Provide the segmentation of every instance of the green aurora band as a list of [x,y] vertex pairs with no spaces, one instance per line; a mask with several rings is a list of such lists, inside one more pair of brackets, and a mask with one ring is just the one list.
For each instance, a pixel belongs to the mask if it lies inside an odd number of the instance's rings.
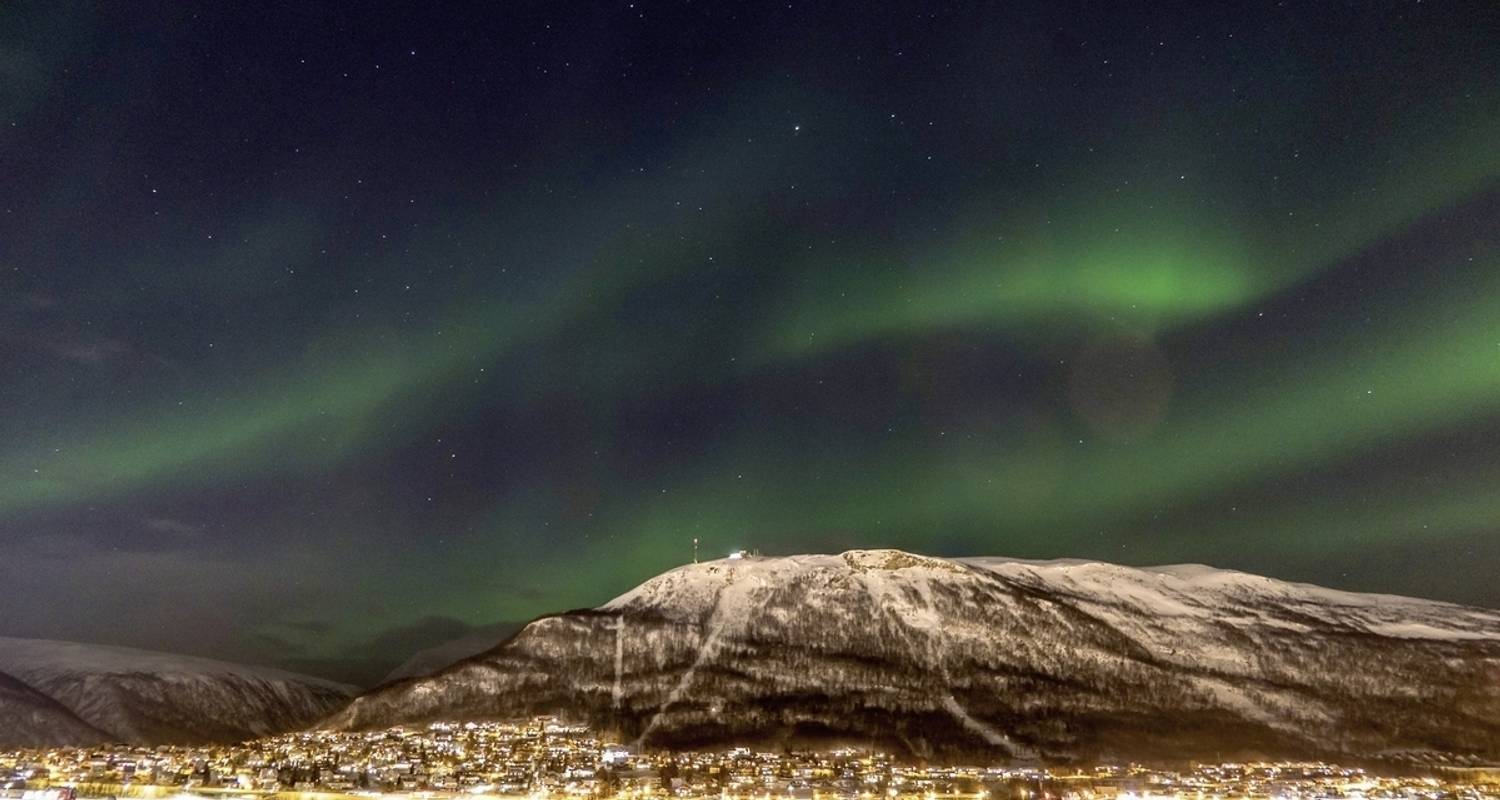
[[[1340,175],[1232,173],[1182,156],[1180,178],[1162,177],[1159,152],[1192,152],[1180,141],[1098,155],[1031,179],[1050,188],[1016,198],[966,197],[948,222],[905,252],[873,236],[832,257],[800,245],[815,234],[797,230],[736,273],[704,273],[712,257],[757,237],[756,209],[820,154],[812,150],[777,166],[719,155],[732,133],[683,153],[678,170],[548,209],[495,208],[444,231],[482,251],[523,237],[553,240],[554,276],[508,295],[482,282],[461,302],[441,301],[414,331],[381,324],[334,325],[307,340],[298,364],[222,375],[183,405],[121,402],[63,438],[39,434],[0,453],[0,516],[24,520],[59,509],[188,486],[208,486],[269,476],[313,476],[416,439],[483,400],[452,397],[481,370],[513,370],[516,405],[545,405],[553,397],[528,385],[566,382],[587,414],[605,415],[612,399],[671,395],[687,386],[727,389],[832,363],[864,348],[901,347],[944,335],[995,337],[1065,359],[1090,339],[1124,333],[1171,357],[1171,342],[1224,320],[1243,319],[1425,219],[1494,191],[1500,177],[1500,99],[1478,93],[1458,125],[1393,132],[1380,153],[1335,153],[1327,163],[1351,163]],[[586,522],[590,556],[531,561],[548,544],[526,504],[565,505],[567,489],[534,484],[493,499],[441,553],[420,553],[409,575],[361,575],[359,591],[422,599],[380,618],[301,640],[311,654],[332,654],[394,622],[439,612],[480,624],[593,603],[685,558],[687,540],[699,536],[712,549],[803,550],[808,540],[1022,554],[1094,553],[1142,563],[1180,551],[1181,537],[1144,541],[1133,535],[1166,510],[1256,494],[1264,484],[1340,468],[1394,445],[1495,418],[1500,409],[1500,304],[1474,301],[1500,296],[1500,243],[1491,239],[1426,268],[1463,279],[1403,297],[1373,323],[1322,331],[1273,358],[1233,352],[1244,364],[1199,375],[1173,374],[1164,416],[1122,440],[1067,409],[1042,419],[966,419],[941,432],[901,430],[883,439],[812,447],[796,424],[758,418],[661,473],[654,493],[609,474]],[[1415,477],[1211,518],[1229,553],[1245,553],[1269,536],[1291,558],[1318,559],[1355,544],[1444,537],[1494,525],[1500,514],[1499,471],[1427,483]],[[737,280],[758,281],[763,303],[745,319],[738,351],[682,371],[681,337],[636,335],[630,317],[640,300]],[[267,261],[317,246],[317,228],[273,212],[246,227],[271,240]],[[643,195],[681,197],[684,211],[643,229],[624,226]],[[411,259],[443,262],[454,255],[442,236],[413,236]],[[522,598],[485,591],[498,574],[537,589]],[[577,361],[525,366],[524,352],[539,348]],[[425,582],[432,573],[448,576],[440,589]],[[706,316],[694,334],[724,321]],[[280,620],[263,627],[286,636]]]

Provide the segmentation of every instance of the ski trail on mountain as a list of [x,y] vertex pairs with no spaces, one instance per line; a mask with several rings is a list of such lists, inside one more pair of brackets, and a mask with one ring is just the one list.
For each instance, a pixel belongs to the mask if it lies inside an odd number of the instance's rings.
[[[931,669],[941,675],[945,685],[953,685],[941,641],[941,630],[931,621],[940,619],[931,585],[925,577],[918,579],[914,576],[910,584],[920,601],[920,606],[910,614],[897,613],[892,597],[901,602],[917,605],[902,593],[893,591],[881,580],[878,589],[867,575],[861,575],[860,582],[876,607],[901,626],[919,636],[922,644],[920,652]],[[1028,754],[1028,749],[1019,745],[1007,736],[968,712],[950,691],[941,697],[938,704],[966,729],[978,736],[991,745],[1005,749],[1012,756]]]
[[942,698],[942,706],[967,729],[985,739],[989,744],[1003,748],[1013,755],[1018,755],[1025,750],[1007,736],[980,720],[972,716],[950,692]]
[[[736,584],[731,577],[728,582],[717,591],[708,621],[713,626],[700,645],[695,660],[683,674],[665,701],[652,716],[635,743],[639,748],[659,724],[662,717],[669,708],[681,700],[691,686],[699,669],[717,654],[721,638],[734,619],[740,618],[742,626],[748,619],[749,611],[755,607],[747,600],[761,580],[755,577]],[[725,613],[726,605],[733,613]]]
[[616,617],[615,632],[614,677],[612,692],[612,707],[617,710],[621,707],[623,696],[623,686],[624,634],[626,622],[623,614]]

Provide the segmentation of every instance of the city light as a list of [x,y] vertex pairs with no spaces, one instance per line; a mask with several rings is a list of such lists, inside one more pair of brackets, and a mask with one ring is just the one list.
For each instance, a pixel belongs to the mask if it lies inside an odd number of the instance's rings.
[[481,797],[548,798],[718,798],[722,800],[868,800],[874,796],[910,800],[1167,800],[1363,798],[1426,800],[1500,797],[1500,771],[1426,768],[1421,775],[1398,777],[1323,763],[1223,763],[1168,769],[1129,764],[1046,766],[1035,764],[948,765],[907,763],[885,752],[855,748],[808,750],[734,748],[716,751],[647,751],[585,726],[541,717],[519,722],[443,723],[354,733],[305,731],[223,746],[105,746],[0,752],[0,798],[15,800],[71,800],[96,797],[192,799],[223,796],[237,800],[335,800],[340,797],[440,800]]

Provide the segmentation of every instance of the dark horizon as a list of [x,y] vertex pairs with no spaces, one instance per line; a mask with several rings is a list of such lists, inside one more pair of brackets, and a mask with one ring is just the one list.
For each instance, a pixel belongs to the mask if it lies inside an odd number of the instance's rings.
[[532,2],[395,9],[21,3],[0,13],[0,329],[0,635],[123,645],[276,666],[365,684],[418,650],[487,626],[599,603],[674,565],[744,547],[775,554],[893,547],[934,555],[1090,558],[1131,565],[1196,562],[1348,590],[1398,593],[1500,609],[1500,246],[1500,12],[1495,2],[1183,5],[636,2],[590,5]]

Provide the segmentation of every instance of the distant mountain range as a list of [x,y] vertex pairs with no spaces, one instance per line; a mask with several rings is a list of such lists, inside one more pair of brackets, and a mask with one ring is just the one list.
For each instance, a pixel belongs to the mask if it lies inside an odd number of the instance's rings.
[[1391,758],[1442,756],[1490,760],[1500,759],[1500,612],[1401,597],[1343,592],[1195,565],[1137,569],[1096,562],[929,558],[896,551],[853,551],[838,555],[723,560],[677,568],[598,608],[541,618],[495,649],[424,678],[399,681],[365,694],[322,724],[329,729],[350,730],[443,719],[501,718],[550,712],[588,721],[648,746],[710,746],[741,742],[851,742],[889,747],[922,757],[1201,758],[1256,755]]
[[212,660],[115,647],[0,637],[0,746],[42,746],[95,743],[109,741],[145,744],[170,743],[233,742],[310,725],[349,701],[355,689],[323,680],[269,669],[245,667]]
[[[0,638],[0,744],[225,741],[307,726],[351,731],[438,720],[503,719],[546,713],[588,722],[647,747],[841,743],[876,746],[927,758],[1180,759],[1254,756],[1489,761],[1500,759],[1500,612],[1388,595],[1356,594],[1195,565],[1132,569],[1100,562],[933,558],[880,549],[831,555],[728,559],[676,568],[595,609],[542,617],[516,632],[501,624],[414,656],[392,681],[349,702],[350,687],[284,673],[140,651]],[[484,650],[430,674],[437,665]]]
[[385,677],[383,684],[409,678],[423,677],[438,671],[459,661],[488,651],[512,636],[524,627],[525,623],[502,622],[480,627],[462,637],[418,651]]

